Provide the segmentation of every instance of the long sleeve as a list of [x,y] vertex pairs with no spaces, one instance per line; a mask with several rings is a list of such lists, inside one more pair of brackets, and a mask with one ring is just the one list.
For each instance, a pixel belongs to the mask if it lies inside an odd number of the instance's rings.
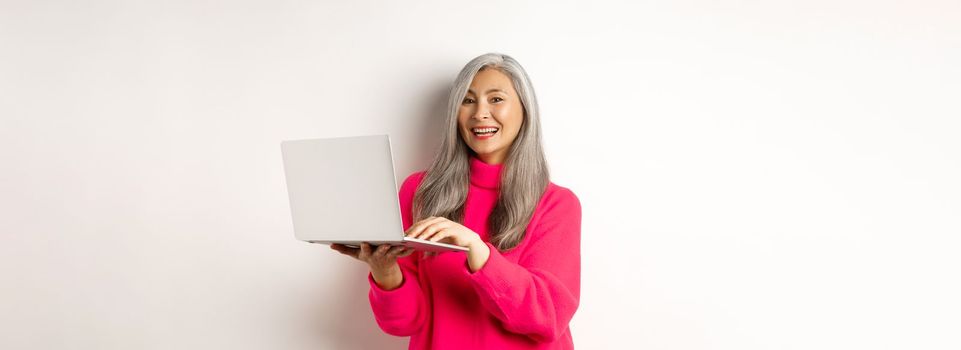
[[538,210],[543,213],[529,234],[526,250],[516,263],[509,260],[488,242],[492,252],[485,265],[470,276],[473,285],[487,311],[501,321],[506,330],[528,336],[536,341],[551,342],[566,334],[569,324],[579,304],[580,288],[580,242],[581,208],[578,198],[568,189],[557,186],[555,191],[546,195]]
[[[420,252],[398,259],[403,277],[403,282],[398,288],[391,290],[385,290],[379,287],[372,278],[372,274],[368,273],[368,279],[370,286],[369,299],[376,322],[386,333],[397,336],[409,336],[418,332],[427,323],[427,300],[419,284],[418,263]],[[423,173],[415,173],[408,177],[401,186],[399,195],[404,231],[412,225],[412,202],[416,186]]]

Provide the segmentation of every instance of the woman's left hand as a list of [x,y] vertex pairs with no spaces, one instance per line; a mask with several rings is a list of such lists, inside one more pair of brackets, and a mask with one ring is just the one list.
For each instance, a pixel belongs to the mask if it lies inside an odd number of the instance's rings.
[[406,236],[435,242],[444,241],[441,243],[446,243],[468,248],[467,261],[471,273],[476,272],[484,266],[489,258],[491,251],[487,245],[476,232],[458,223],[443,217],[429,217],[415,223],[406,231]]
[[477,233],[466,227],[458,223],[443,217],[429,217],[413,224],[405,233],[408,237],[431,241],[451,244],[463,247],[472,248],[485,244]]

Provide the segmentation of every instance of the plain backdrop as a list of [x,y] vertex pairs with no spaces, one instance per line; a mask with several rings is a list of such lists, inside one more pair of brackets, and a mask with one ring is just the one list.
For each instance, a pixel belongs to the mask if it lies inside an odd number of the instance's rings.
[[0,0],[0,339],[2,349],[403,349],[407,339],[385,335],[374,323],[367,299],[366,267],[326,248],[294,240],[282,167],[280,140],[385,133],[394,138],[399,179],[426,167],[437,146],[449,85],[469,59],[490,51],[513,55],[527,70],[537,91],[553,181],[574,191],[583,203],[582,298],[571,329],[580,349],[961,349],[961,102],[961,2],[955,1],[512,1],[30,1]]

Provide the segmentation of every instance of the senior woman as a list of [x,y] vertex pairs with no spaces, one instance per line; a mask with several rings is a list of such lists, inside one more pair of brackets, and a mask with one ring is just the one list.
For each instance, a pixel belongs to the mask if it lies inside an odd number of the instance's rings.
[[451,89],[442,146],[428,169],[408,175],[399,192],[405,235],[469,248],[469,252],[428,253],[384,245],[374,248],[365,243],[359,249],[334,244],[331,248],[369,264],[370,302],[377,324],[388,334],[410,337],[409,349],[573,349],[569,323],[578,306],[580,291],[580,240],[581,210],[579,201],[572,191],[551,182],[541,140],[539,111],[533,87],[523,67],[509,55],[490,53],[472,59],[460,72]]

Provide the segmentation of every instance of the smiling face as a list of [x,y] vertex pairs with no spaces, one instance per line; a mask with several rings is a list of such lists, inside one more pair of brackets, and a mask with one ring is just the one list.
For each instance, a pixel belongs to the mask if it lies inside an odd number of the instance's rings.
[[475,76],[466,95],[462,101],[458,113],[458,127],[460,135],[467,145],[476,153],[479,159],[489,164],[500,164],[505,160],[511,145],[518,134],[523,121],[524,111],[519,97],[514,88],[510,77],[496,69],[487,68],[479,71]]

